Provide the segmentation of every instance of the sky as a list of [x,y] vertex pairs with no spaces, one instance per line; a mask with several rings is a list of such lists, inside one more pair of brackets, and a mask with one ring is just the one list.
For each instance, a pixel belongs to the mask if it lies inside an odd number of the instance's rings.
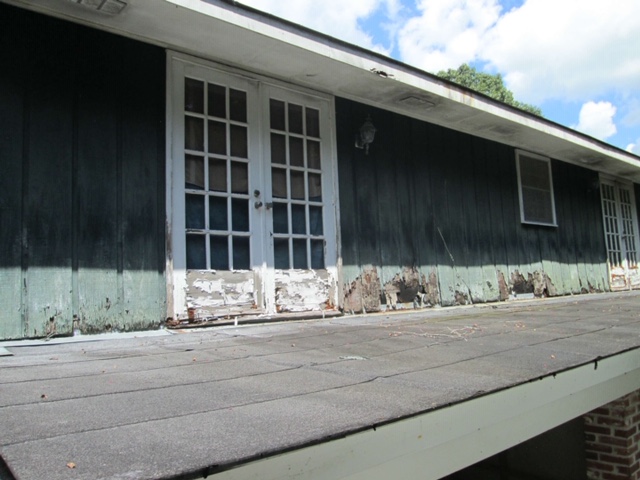
[[303,0],[239,0],[244,4],[388,56],[431,73],[468,63],[481,71],[493,74],[500,73],[517,100],[539,106],[546,118],[640,156],[640,0]]

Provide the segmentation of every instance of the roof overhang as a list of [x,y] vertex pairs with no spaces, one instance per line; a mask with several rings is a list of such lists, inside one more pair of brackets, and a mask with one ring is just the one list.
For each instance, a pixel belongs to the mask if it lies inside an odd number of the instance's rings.
[[303,477],[308,479],[325,478],[339,478],[343,480],[380,480],[392,478],[414,478],[437,479],[508,449],[636,390],[640,379],[640,358],[636,349],[576,368],[430,412],[364,430],[355,434],[244,464],[216,475],[217,480],[238,480],[249,479],[274,480]]
[[248,75],[257,74],[268,76],[334,95],[343,97],[560,160],[640,183],[640,157],[545,119],[534,116],[386,57],[348,44],[229,1],[214,0],[4,0],[8,3],[228,65],[247,71]]

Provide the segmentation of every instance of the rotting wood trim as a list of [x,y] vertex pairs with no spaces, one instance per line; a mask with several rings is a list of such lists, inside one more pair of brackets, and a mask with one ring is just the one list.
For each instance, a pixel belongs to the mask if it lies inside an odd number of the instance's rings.
[[503,272],[497,269],[497,276],[499,291],[499,301],[505,301],[509,299],[509,292],[510,288],[506,281],[505,276]]
[[359,313],[376,312],[381,310],[381,290],[380,281],[376,267],[371,266],[364,269],[361,275],[352,281],[349,286],[344,286],[344,308],[345,312],[354,313]]
[[559,295],[558,294],[557,289],[551,279],[546,272],[537,270],[532,273],[527,273],[527,278],[517,270],[511,273],[511,281],[509,286],[511,291],[514,296],[529,294],[533,294],[534,297],[539,298]]
[[401,274],[396,274],[393,279],[385,283],[384,290],[387,308],[395,309],[398,303],[408,303],[413,304],[414,308],[422,306],[423,300],[424,289],[419,272],[415,267],[405,267]]

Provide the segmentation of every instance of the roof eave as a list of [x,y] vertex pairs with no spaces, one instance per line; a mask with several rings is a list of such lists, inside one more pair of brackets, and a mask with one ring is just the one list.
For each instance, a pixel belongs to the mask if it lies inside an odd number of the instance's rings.
[[[203,58],[226,64],[246,71],[269,76],[334,95],[343,97],[522,149],[640,183],[640,157],[545,119],[527,113],[399,62],[293,24],[223,0],[128,0],[125,9],[118,15],[107,15],[68,0],[4,0],[9,3]],[[408,97],[418,98],[418,102],[402,102]]]

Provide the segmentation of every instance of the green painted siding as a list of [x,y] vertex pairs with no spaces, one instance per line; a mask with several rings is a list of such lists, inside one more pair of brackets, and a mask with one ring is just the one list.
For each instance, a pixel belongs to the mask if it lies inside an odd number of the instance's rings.
[[0,339],[19,338],[72,333],[74,319],[84,333],[149,328],[164,320],[166,299],[165,279],[164,173],[165,57],[161,49],[0,4],[0,62],[7,67],[0,70],[0,162],[1,166],[0,233]]
[[[428,304],[450,305],[497,301],[519,296],[565,295],[608,290],[605,250],[597,172],[552,160],[552,167],[558,227],[522,225],[520,217],[514,148],[342,99],[336,99],[343,273],[346,311],[370,311],[394,302],[411,303],[417,295]],[[353,137],[369,114],[378,130],[368,156],[353,147]]]

